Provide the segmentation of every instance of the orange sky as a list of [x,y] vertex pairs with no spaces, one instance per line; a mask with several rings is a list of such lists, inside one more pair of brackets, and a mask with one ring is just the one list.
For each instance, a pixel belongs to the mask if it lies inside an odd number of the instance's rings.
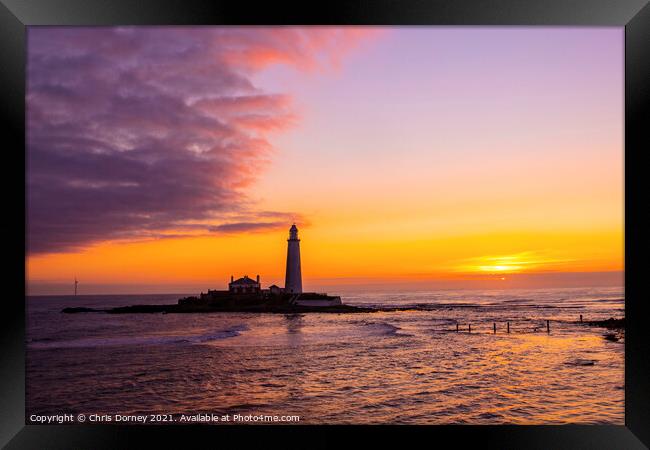
[[[249,150],[254,158],[231,168],[241,176],[226,180],[252,211],[286,212],[280,222],[257,230],[225,232],[167,227],[160,232],[181,237],[109,237],[86,242],[78,249],[40,252],[26,256],[28,290],[33,293],[68,292],[76,275],[82,293],[110,292],[113,285],[121,292],[195,291],[225,287],[230,276],[261,275],[263,285],[283,284],[287,234],[293,217],[300,228],[304,286],[306,290],[341,285],[383,284],[454,287],[512,287],[622,283],[624,239],[622,33],[615,31],[524,30],[492,30],[468,30],[387,29],[364,40],[360,33],[350,37],[352,43],[335,55],[334,69],[315,69],[302,54],[292,66],[293,55],[257,47],[250,51],[274,56],[252,65],[244,53],[224,60],[246,75],[258,91],[275,95],[266,99],[256,96],[242,106],[213,100],[195,103],[211,114],[240,114],[241,108],[263,108],[265,115],[233,116],[232,125],[244,127],[251,143],[265,150]],[[306,47],[308,51],[328,53],[325,34]],[[524,57],[531,52],[544,68]],[[224,188],[225,184],[215,173],[215,187]],[[190,149],[199,153],[203,141]],[[490,66],[482,62],[489,52]]]
[[[609,272],[623,270],[621,231],[597,230],[586,232],[568,230],[559,232],[539,230],[515,231],[495,231],[483,234],[464,234],[449,230],[444,234],[427,232],[424,226],[416,235],[413,223],[402,227],[400,231],[385,224],[353,225],[341,223],[338,227],[314,225],[301,230],[301,247],[305,289],[336,285],[338,278],[341,285],[396,283],[412,280],[418,285],[426,281],[453,280],[458,282],[444,286],[465,287],[465,280],[491,280],[479,286],[498,288],[505,287],[513,274],[578,272],[578,278],[584,283],[584,272]],[[277,231],[244,235],[157,240],[133,243],[104,243],[81,252],[30,258],[27,264],[29,279],[38,282],[62,283],[66,291],[71,273],[82,281],[82,285],[161,285],[160,289],[153,292],[164,292],[167,285],[199,290],[225,287],[230,275],[261,275],[264,286],[274,283],[283,285],[287,232]],[[517,287],[537,286],[534,277],[530,283],[517,283]],[[570,278],[563,277],[557,283],[574,285]],[[607,279],[621,282],[622,278],[615,276]],[[597,283],[599,275],[591,280]]]

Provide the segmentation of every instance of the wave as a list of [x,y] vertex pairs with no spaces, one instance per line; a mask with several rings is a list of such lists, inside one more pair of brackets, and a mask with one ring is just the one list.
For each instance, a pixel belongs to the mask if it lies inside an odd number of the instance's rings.
[[393,336],[408,337],[413,335],[399,332],[402,330],[400,327],[390,324],[386,322],[371,322],[365,324],[371,327],[375,331],[377,331],[379,335],[384,336]]
[[118,346],[162,345],[185,344],[198,344],[221,340],[238,336],[244,331],[249,329],[247,325],[241,324],[224,329],[203,334],[178,336],[174,335],[160,336],[129,336],[105,338],[104,337],[76,339],[70,340],[55,340],[47,337],[39,339],[30,340],[26,343],[30,349],[41,349],[99,347]]

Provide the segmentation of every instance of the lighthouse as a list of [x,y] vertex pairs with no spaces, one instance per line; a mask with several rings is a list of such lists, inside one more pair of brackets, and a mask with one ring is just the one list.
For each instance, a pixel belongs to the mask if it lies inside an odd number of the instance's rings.
[[290,232],[288,242],[287,259],[285,283],[285,292],[290,293],[302,293],[301,265],[300,258],[300,241],[298,237],[298,230],[295,224],[293,224],[289,231]]

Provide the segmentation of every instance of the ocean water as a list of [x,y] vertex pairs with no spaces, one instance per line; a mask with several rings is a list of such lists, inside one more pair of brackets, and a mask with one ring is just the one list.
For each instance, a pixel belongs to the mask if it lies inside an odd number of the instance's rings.
[[[624,316],[624,293],[622,288],[587,288],[532,290],[338,293],[346,304],[370,306],[415,306],[417,310],[350,314],[262,314],[240,313],[180,314],[61,314],[60,309],[70,306],[104,307],[138,304],[175,303],[181,295],[27,297],[26,418],[34,414],[210,414],[298,415],[302,424],[450,424],[501,424],[624,423],[624,332],[616,342],[603,338],[608,330],[576,323],[581,313],[586,321]],[[546,330],[546,320],[550,320],[550,334]]]

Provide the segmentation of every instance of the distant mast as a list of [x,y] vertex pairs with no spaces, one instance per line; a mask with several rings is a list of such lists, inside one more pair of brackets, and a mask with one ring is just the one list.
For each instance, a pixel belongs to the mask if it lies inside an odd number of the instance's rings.
[[75,275],[74,286],[74,294],[76,297],[77,293],[77,286],[79,282],[78,281]]
[[295,224],[293,224],[289,231],[290,231],[290,235],[288,241],[287,261],[285,283],[285,292],[290,293],[302,293],[301,265],[300,256],[300,241],[298,237],[298,230]]

